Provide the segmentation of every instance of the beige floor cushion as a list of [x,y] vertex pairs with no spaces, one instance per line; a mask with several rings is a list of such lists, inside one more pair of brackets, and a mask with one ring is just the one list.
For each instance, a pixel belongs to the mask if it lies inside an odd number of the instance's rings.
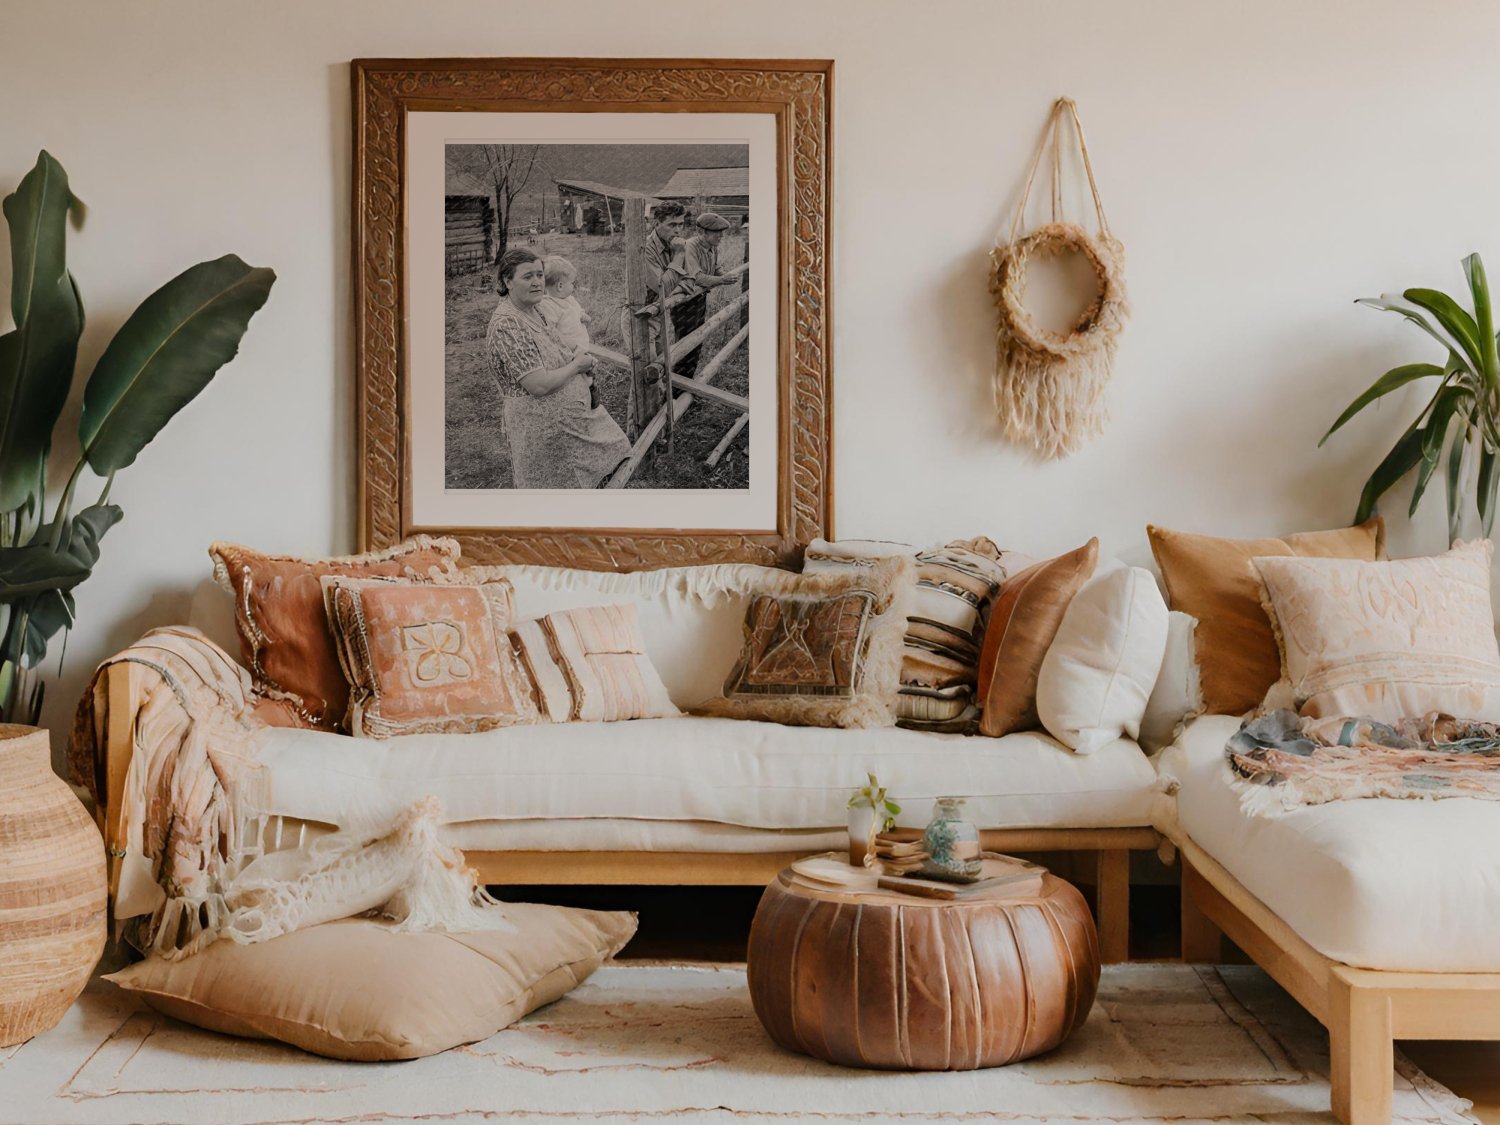
[[529,1012],[566,994],[621,948],[636,931],[636,915],[533,904],[507,904],[505,911],[516,932],[446,933],[396,933],[387,922],[356,918],[320,925],[259,944],[241,945],[223,939],[198,954],[175,963],[152,957],[105,978],[136,994],[161,1013],[205,1029],[243,1037],[276,1039],[326,1057],[360,1061],[415,1059],[489,1037]]

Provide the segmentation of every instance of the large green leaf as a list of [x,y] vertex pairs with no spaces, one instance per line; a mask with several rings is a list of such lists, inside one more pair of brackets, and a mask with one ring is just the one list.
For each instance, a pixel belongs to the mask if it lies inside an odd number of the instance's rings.
[[65,263],[66,219],[73,200],[62,165],[44,151],[14,193],[5,198],[2,209],[10,231],[12,264],[12,313],[17,327],[0,338],[0,511],[13,511],[41,492],[41,477],[55,424],[69,393],[83,321],[82,305]]
[[0,547],[0,600],[8,602],[45,591],[70,589],[88,577],[91,567],[64,551],[56,550],[44,542],[17,547]]
[[1421,458],[1408,512],[1409,517],[1414,515],[1429,482],[1441,458],[1441,454],[1455,415],[1465,418],[1472,398],[1462,387],[1446,387],[1435,396],[1427,420],[1422,427]]
[[1404,291],[1405,299],[1428,311],[1448,333],[1458,340],[1475,371],[1482,372],[1484,368],[1484,358],[1478,328],[1472,316],[1448,295],[1436,290],[1424,288],[1411,288]]
[[252,268],[232,254],[191,267],[149,296],[116,333],[90,376],[85,392],[79,437],[88,465],[101,477],[130,465],[173,415],[202,390],[221,366],[233,358],[251,317],[265,302],[276,276],[269,268]]
[[1354,522],[1358,524],[1370,518],[1375,512],[1378,499],[1422,460],[1424,431],[1413,423],[1401,437],[1374,471],[1363,489]]
[[1405,299],[1403,295],[1385,294],[1378,298],[1364,298],[1356,300],[1356,304],[1397,313],[1419,327],[1451,353],[1457,354],[1463,352],[1463,346],[1453,335],[1429,317],[1428,313]]
[[1404,365],[1394,368],[1383,375],[1348,406],[1319,442],[1320,447],[1329,437],[1369,404],[1401,387],[1421,378],[1443,376],[1445,369],[1433,364],[1422,363]]
[[1486,448],[1480,454],[1477,493],[1477,502],[1484,535],[1488,537],[1491,533],[1496,512],[1495,505],[1497,487],[1500,483],[1500,473],[1496,470],[1500,465],[1500,457],[1494,452]]
[[1457,540],[1461,524],[1463,506],[1462,479],[1464,452],[1478,423],[1479,408],[1477,404],[1470,408],[1464,427],[1458,431],[1450,445],[1446,475],[1446,505],[1448,521],[1448,538],[1450,545]]
[[1463,259],[1463,267],[1474,304],[1476,322],[1483,352],[1484,366],[1483,372],[1487,386],[1493,389],[1500,388],[1500,354],[1498,354],[1491,299],[1487,283],[1487,278],[1480,255],[1476,251]]

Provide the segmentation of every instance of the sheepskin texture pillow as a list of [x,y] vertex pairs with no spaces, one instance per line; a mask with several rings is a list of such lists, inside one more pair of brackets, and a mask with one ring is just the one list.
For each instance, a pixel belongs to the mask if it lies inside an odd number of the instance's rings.
[[1485,540],[1459,544],[1442,556],[1375,562],[1296,558],[1258,558],[1254,564],[1265,586],[1265,608],[1274,624],[1283,659],[1284,678],[1267,696],[1268,707],[1290,702],[1305,716],[1317,718],[1366,716],[1388,724],[1438,711],[1462,719],[1500,722],[1500,652],[1495,637],[1490,588],[1492,544]]
[[1184,533],[1148,525],[1151,548],[1161,572],[1170,608],[1197,617],[1196,654],[1199,664],[1204,708],[1212,714],[1238,715],[1257,707],[1280,674],[1279,654],[1269,621],[1261,604],[1261,585],[1251,560],[1261,556],[1296,556],[1373,561],[1384,558],[1384,523],[1379,516],[1353,528],[1292,534],[1278,538],[1236,540]]
[[752,596],[745,615],[743,651],[725,684],[723,698],[711,701],[701,709],[707,714],[796,725],[863,728],[894,725],[909,602],[915,577],[915,561],[908,555],[877,560],[868,566],[778,580],[773,591]]
[[1078,549],[1026,569],[1006,582],[993,608],[985,636],[978,678],[978,688],[981,701],[980,733],[994,738],[1041,725],[1036,706],[1036,692],[1041,666],[1071,601],[1095,570],[1099,545],[1096,537]]
[[332,576],[321,579],[327,614],[350,691],[348,729],[356,736],[383,738],[416,733],[473,733],[510,725],[536,723],[540,718],[530,682],[515,657],[508,632],[512,614],[512,588],[509,581],[418,583],[387,579],[355,579]]
[[1145,751],[1153,753],[1170,745],[1175,741],[1185,721],[1203,712],[1203,704],[1194,644],[1197,619],[1186,613],[1169,611],[1167,642],[1162,664],[1142,718],[1138,742]]
[[282,704],[283,724],[302,725],[325,730],[339,729],[347,711],[349,691],[326,615],[320,579],[325,576],[429,578],[452,573],[461,548],[455,540],[419,536],[384,551],[324,559],[265,554],[247,547],[215,542],[210,548],[216,582],[232,596],[243,663],[250,669],[257,693]]
[[512,642],[534,686],[537,701],[543,715],[552,722],[602,722],[680,716],[645,650],[636,606],[630,602],[553,613],[515,627]]
[[142,997],[149,1006],[168,1016],[211,1031],[248,1038],[278,1040],[319,1055],[342,1060],[377,1061],[419,1058],[490,1037],[531,1011],[566,994],[624,946],[636,930],[635,914],[508,902],[504,911],[515,932],[392,932],[392,922],[361,918],[325,923],[256,944],[219,941],[192,956],[175,962],[151,957],[104,978]]
[[979,711],[974,698],[983,628],[993,599],[1007,577],[1030,564],[1031,559],[1000,550],[989,538],[979,537],[922,550],[907,545],[877,541],[813,541],[804,551],[804,573],[819,573],[869,566],[878,558],[909,554],[917,560],[917,578],[909,609],[896,711],[897,725],[917,729],[966,732],[974,728]]
[[1163,659],[1168,637],[1168,611],[1152,575],[1143,569],[1116,564],[1098,573],[1081,588],[1066,609],[1057,632],[1043,660],[1037,682],[1037,710],[1042,725],[1054,738],[1082,755],[1093,752],[1123,736],[1135,740]]

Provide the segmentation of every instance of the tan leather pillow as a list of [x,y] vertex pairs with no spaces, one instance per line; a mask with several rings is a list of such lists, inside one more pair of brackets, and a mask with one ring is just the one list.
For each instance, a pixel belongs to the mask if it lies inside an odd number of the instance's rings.
[[1093,537],[1087,544],[1062,556],[1033,565],[1006,581],[995,601],[985,635],[978,676],[978,692],[981,702],[980,733],[994,737],[1040,726],[1035,704],[1040,667],[1074,596],[1094,572],[1098,554],[1098,539]]
[[242,659],[251,672],[257,692],[288,704],[287,714],[316,729],[333,730],[341,727],[348,704],[348,688],[326,616],[320,579],[325,576],[423,578],[452,572],[460,549],[456,540],[418,536],[385,551],[322,559],[265,554],[247,547],[215,542],[210,548],[216,582],[233,596]]
[[490,1037],[527,1013],[566,994],[626,944],[637,928],[635,914],[516,903],[503,907],[516,932],[392,932],[391,923],[370,919],[349,919],[315,926],[257,944],[241,945],[224,938],[182,961],[151,958],[105,977],[164,1014],[202,1028],[241,1037],[280,1040],[315,1054],[344,1060],[371,1061],[419,1058]]
[[1166,589],[1170,609],[1189,614],[1199,620],[1195,641],[1204,709],[1207,713],[1237,715],[1258,707],[1269,689],[1281,676],[1281,663],[1270,622],[1262,606],[1262,585],[1251,559],[1267,556],[1289,556],[1373,561],[1384,558],[1384,521],[1379,516],[1352,528],[1294,534],[1278,538],[1236,540],[1179,532],[1148,525],[1147,532]]
[[321,580],[327,615],[350,691],[348,728],[354,736],[384,738],[413,733],[472,733],[539,721],[532,685],[513,652],[509,634],[514,590],[508,579],[471,583],[363,579],[329,576]]

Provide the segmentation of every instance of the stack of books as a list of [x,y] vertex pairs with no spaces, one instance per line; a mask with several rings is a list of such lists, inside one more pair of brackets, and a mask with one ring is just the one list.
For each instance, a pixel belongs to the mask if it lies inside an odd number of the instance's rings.
[[884,834],[878,834],[875,839],[874,854],[880,868],[884,874],[891,876],[903,876],[920,870],[928,858],[921,839],[906,841],[894,839]]

